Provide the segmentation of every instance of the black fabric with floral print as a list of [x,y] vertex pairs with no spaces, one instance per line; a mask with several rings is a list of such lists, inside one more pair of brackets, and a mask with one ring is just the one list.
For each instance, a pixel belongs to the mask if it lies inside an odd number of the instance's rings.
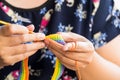
[[[119,34],[120,34],[120,12],[118,8],[113,9],[113,0],[87,0],[48,0],[46,3],[39,7],[32,9],[25,9],[17,8],[11,5],[3,0],[0,0],[0,20],[3,20],[12,23],[14,23],[27,26],[27,25],[32,24],[36,25],[35,26],[35,28],[34,32],[42,32],[46,34],[47,35],[61,31],[62,32],[74,32],[84,36],[94,43],[95,48],[102,46],[111,40]],[[56,58],[49,49],[43,49],[38,51],[37,52],[37,53],[29,58],[30,76],[30,80],[50,80],[54,70],[54,66]],[[12,79],[15,80],[16,80],[19,74],[19,69],[20,63],[17,63],[13,66],[7,66],[0,70],[0,80],[4,80],[6,78],[7,80],[11,80],[10,77],[14,78]],[[65,70],[60,80],[77,80],[77,78],[75,72],[68,69],[65,69]]]

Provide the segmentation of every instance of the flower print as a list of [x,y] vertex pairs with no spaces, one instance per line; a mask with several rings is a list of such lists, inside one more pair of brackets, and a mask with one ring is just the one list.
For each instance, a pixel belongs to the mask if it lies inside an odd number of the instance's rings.
[[63,80],[72,80],[71,76],[66,75],[66,76],[63,77]]
[[96,13],[100,5],[100,0],[93,0],[94,9],[93,10],[92,15],[94,16]]
[[55,10],[57,11],[61,11],[61,5],[63,4],[64,0],[55,0],[56,5],[55,6]]
[[113,10],[112,12],[112,16],[116,17],[115,18],[112,22],[112,23],[115,27],[120,29],[120,20],[119,15],[120,17],[120,11],[118,10]]
[[47,29],[46,28],[48,24],[51,17],[52,12],[53,14],[53,9],[51,9],[47,11],[43,17],[40,23],[39,28],[40,26],[39,32],[42,32],[46,34],[47,33]]
[[109,6],[109,10],[108,8],[110,15],[112,12],[112,8],[113,10],[112,6]]
[[64,1],[65,0],[55,0],[55,2],[60,4],[61,6]]
[[36,70],[31,68],[31,66],[29,66],[29,71],[30,75],[34,76],[38,76],[37,77],[41,75],[41,70],[39,69]]
[[86,4],[87,0],[81,0],[83,4]]
[[101,36],[98,38],[101,40],[106,40],[107,34],[105,33],[101,33]]
[[16,80],[19,76],[19,70],[14,71],[12,73],[12,75]]
[[91,16],[89,24],[89,31],[91,32],[92,31],[93,21],[94,16]]
[[21,16],[17,13],[12,10],[12,9],[0,2],[0,8],[12,19],[10,20],[16,23],[17,23],[17,21],[25,22],[30,23],[32,22],[28,19]]
[[114,10],[120,10],[120,5],[119,7],[120,0],[113,0],[114,2]]
[[64,25],[63,26],[61,22],[58,27],[58,31],[61,32],[63,32],[65,30],[65,26]]
[[78,80],[76,76],[72,77],[73,76],[68,75],[68,71],[64,71],[64,73],[63,73],[61,78],[58,80]]
[[50,62],[55,65],[56,58],[53,53],[49,50],[47,50],[44,56],[46,56],[43,58],[48,58],[52,61]]
[[106,42],[107,34],[105,33],[99,32],[95,34],[94,35],[93,43],[96,49],[97,48],[98,48],[105,44],[106,44]]
[[17,80],[19,76],[19,70],[14,70],[16,71],[13,71],[7,76],[5,80]]
[[115,27],[120,29],[120,19],[118,18],[116,18],[113,22],[113,23],[115,26]]
[[101,0],[91,0],[94,2],[99,2]]
[[45,6],[44,9],[43,7],[40,11],[40,14],[45,14],[47,10]]
[[0,7],[6,14],[9,10],[10,9],[1,2],[0,3]]
[[119,17],[120,15],[120,11],[118,10],[113,10],[112,15],[116,17]]
[[30,23],[32,22],[28,19],[21,16],[17,13],[14,12],[11,16],[10,14],[11,20],[12,22],[13,20],[16,24],[18,21],[28,22],[26,23]]
[[69,23],[68,26],[62,25],[62,24],[61,22],[58,26],[58,31],[61,32],[71,32],[71,31],[73,28]]
[[73,13],[77,16],[75,17],[78,17],[80,22],[83,20],[81,19],[85,19],[87,14],[86,13],[88,12],[84,11],[83,10],[83,5],[81,4],[79,4],[75,13]]
[[15,22],[17,22],[19,15],[18,17],[18,13],[14,14],[10,17],[13,18],[11,20]]
[[73,28],[70,24],[69,25],[65,27],[65,31],[67,32],[71,32],[71,31]]
[[73,0],[65,0],[67,1],[67,5],[68,7],[72,7],[74,5],[75,1]]
[[14,80],[16,79],[12,76],[11,72],[5,79],[6,80]]
[[106,21],[108,21],[112,16],[112,10],[113,10],[112,6],[109,6],[108,13],[109,11],[108,17],[107,15]]

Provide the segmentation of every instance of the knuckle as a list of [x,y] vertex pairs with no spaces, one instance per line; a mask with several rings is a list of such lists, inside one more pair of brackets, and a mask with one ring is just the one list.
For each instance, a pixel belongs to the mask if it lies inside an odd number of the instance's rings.
[[66,57],[68,57],[69,53],[70,52],[65,52],[62,54]]
[[8,39],[8,44],[13,45],[17,43],[19,41],[13,37],[8,38],[9,40]]
[[63,63],[65,61],[65,57],[61,56],[59,56],[59,58]]
[[45,35],[42,33],[36,33],[32,35],[34,36],[33,37],[34,41],[38,41],[43,40],[45,39]]
[[25,35],[22,35],[18,38],[22,41],[20,42],[26,42],[33,41],[34,35],[32,34],[23,34]]
[[10,27],[7,27],[8,31],[9,34],[13,34],[14,32],[14,28],[12,24]]
[[39,47],[37,48],[41,48],[45,47],[45,45],[42,41],[39,46],[38,44]]
[[13,50],[11,50],[11,53],[16,54],[19,52],[18,49],[19,48],[13,48]]
[[26,40],[25,36],[26,37],[25,35],[21,35],[19,38],[21,42],[25,42]]
[[22,47],[21,45],[23,52],[27,52],[28,51],[28,47],[27,44],[22,44]]

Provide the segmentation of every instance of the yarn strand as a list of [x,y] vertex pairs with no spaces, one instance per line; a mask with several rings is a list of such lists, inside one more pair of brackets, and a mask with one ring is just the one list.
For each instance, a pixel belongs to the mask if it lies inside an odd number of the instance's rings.
[[[29,73],[28,60],[30,59],[27,58],[22,61],[21,62],[20,73],[18,79],[19,80],[29,80]],[[57,80],[61,77],[63,73],[65,68],[60,62],[57,58],[56,60],[54,72],[52,76],[51,80]],[[64,45],[65,43],[62,37],[58,34],[52,34],[45,37],[48,38],[49,38],[59,43]],[[10,23],[3,21],[0,20],[0,23],[6,25],[10,24]],[[31,30],[30,33],[31,35]],[[30,41],[30,43],[31,43],[31,42]]]

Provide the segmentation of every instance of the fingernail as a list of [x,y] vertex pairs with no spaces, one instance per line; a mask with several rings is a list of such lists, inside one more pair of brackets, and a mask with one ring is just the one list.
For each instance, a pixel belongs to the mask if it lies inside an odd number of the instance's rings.
[[37,33],[36,39],[39,40],[44,40],[45,39],[45,35],[41,33],[39,33],[38,35]]
[[46,39],[44,41],[47,47],[49,45],[49,41],[50,40]]
[[34,25],[32,24],[30,25],[27,26],[27,27],[29,31],[33,31],[34,29]]
[[45,47],[45,44],[43,43],[41,43],[41,47]]
[[63,50],[66,51],[68,50],[68,47],[64,46],[66,47],[63,47]]

